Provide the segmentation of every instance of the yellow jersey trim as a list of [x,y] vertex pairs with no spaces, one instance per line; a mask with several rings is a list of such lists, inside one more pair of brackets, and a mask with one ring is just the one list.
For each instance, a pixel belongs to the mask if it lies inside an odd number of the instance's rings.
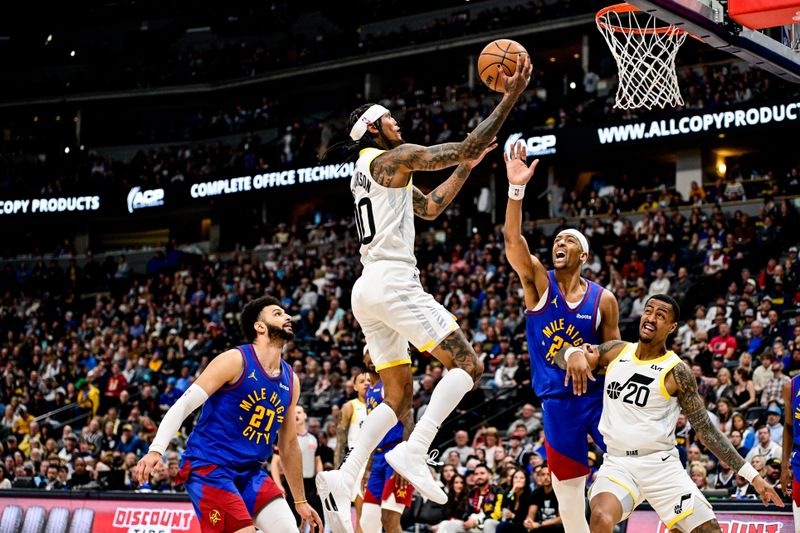
[[637,499],[634,494],[632,490],[624,483],[616,478],[612,476],[607,476],[608,479],[622,487],[631,495],[634,506],[634,509],[637,505]]
[[671,397],[665,386],[665,379],[668,373],[677,365],[682,363],[681,359],[677,359],[665,367],[660,376],[659,382],[660,390],[665,399],[670,399]]
[[394,361],[381,365],[376,366],[376,371],[380,371],[384,369],[393,367],[407,364],[411,365],[411,358],[405,358],[400,360]]
[[626,345],[614,359],[609,364],[606,369],[606,374],[610,371],[620,358],[628,352],[629,352],[631,348],[636,345],[628,342]]
[[[645,365],[656,364],[662,362],[666,360],[672,356],[675,355],[673,351],[669,351],[665,354],[655,359],[646,360],[642,360],[637,357],[634,350],[633,360],[636,364],[641,365]],[[634,346],[638,346],[637,342]]]
[[678,515],[674,518],[668,523],[666,525],[667,529],[672,529],[674,525],[683,519],[693,514],[693,507],[683,512]]

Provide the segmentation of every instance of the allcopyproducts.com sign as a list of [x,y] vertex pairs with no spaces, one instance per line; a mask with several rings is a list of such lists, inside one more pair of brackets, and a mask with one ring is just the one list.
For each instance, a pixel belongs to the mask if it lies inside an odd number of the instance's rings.
[[100,196],[79,196],[75,197],[66,197],[27,199],[0,200],[0,215],[55,213],[94,211],[100,210]]
[[598,138],[601,144],[610,144],[714,131],[721,132],[736,128],[750,127],[788,121],[797,121],[800,117],[800,104],[792,103],[771,105],[726,111],[703,113],[676,118],[664,119],[597,128]]
[[191,198],[199,198],[223,195],[272,188],[337,179],[348,178],[352,176],[354,169],[354,162],[340,165],[328,165],[304,168],[225,179],[211,181],[194,184],[190,187]]

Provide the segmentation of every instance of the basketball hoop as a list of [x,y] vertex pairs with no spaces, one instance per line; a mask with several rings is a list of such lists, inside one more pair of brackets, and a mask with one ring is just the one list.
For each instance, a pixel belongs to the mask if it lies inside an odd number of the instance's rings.
[[614,107],[622,109],[651,108],[656,107],[663,108],[667,105],[680,106],[684,103],[680,93],[675,64],[676,53],[689,34],[673,25],[666,25],[654,17],[627,3],[621,3],[604,8],[596,14],[596,24],[603,35],[616,61],[619,72],[619,82]]

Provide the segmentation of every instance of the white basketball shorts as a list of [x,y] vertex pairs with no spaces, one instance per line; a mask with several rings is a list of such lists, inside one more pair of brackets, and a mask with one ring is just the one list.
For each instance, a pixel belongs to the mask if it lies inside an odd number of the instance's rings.
[[[613,493],[623,505],[624,521],[641,501],[647,500],[668,529],[676,529],[688,533],[700,525],[715,518],[710,504],[693,482],[680,461],[677,450],[673,450],[639,456],[622,457],[605,454],[604,461],[590,490],[590,501],[596,495],[602,492]],[[633,505],[624,504],[632,499]]]
[[419,272],[413,265],[397,262],[379,261],[366,266],[361,276],[355,283],[352,292],[352,307],[354,315],[362,327],[372,360],[377,370],[410,363],[408,352],[408,342],[421,351],[429,351],[437,346],[458,327],[455,318],[429,294],[424,291],[419,280]]

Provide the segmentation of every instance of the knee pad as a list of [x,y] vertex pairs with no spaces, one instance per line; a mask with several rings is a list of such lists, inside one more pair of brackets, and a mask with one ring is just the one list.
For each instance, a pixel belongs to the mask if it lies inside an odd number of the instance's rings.
[[380,533],[382,530],[382,511],[380,506],[375,504],[365,502],[362,506],[361,517],[359,523],[363,532],[364,533]]

